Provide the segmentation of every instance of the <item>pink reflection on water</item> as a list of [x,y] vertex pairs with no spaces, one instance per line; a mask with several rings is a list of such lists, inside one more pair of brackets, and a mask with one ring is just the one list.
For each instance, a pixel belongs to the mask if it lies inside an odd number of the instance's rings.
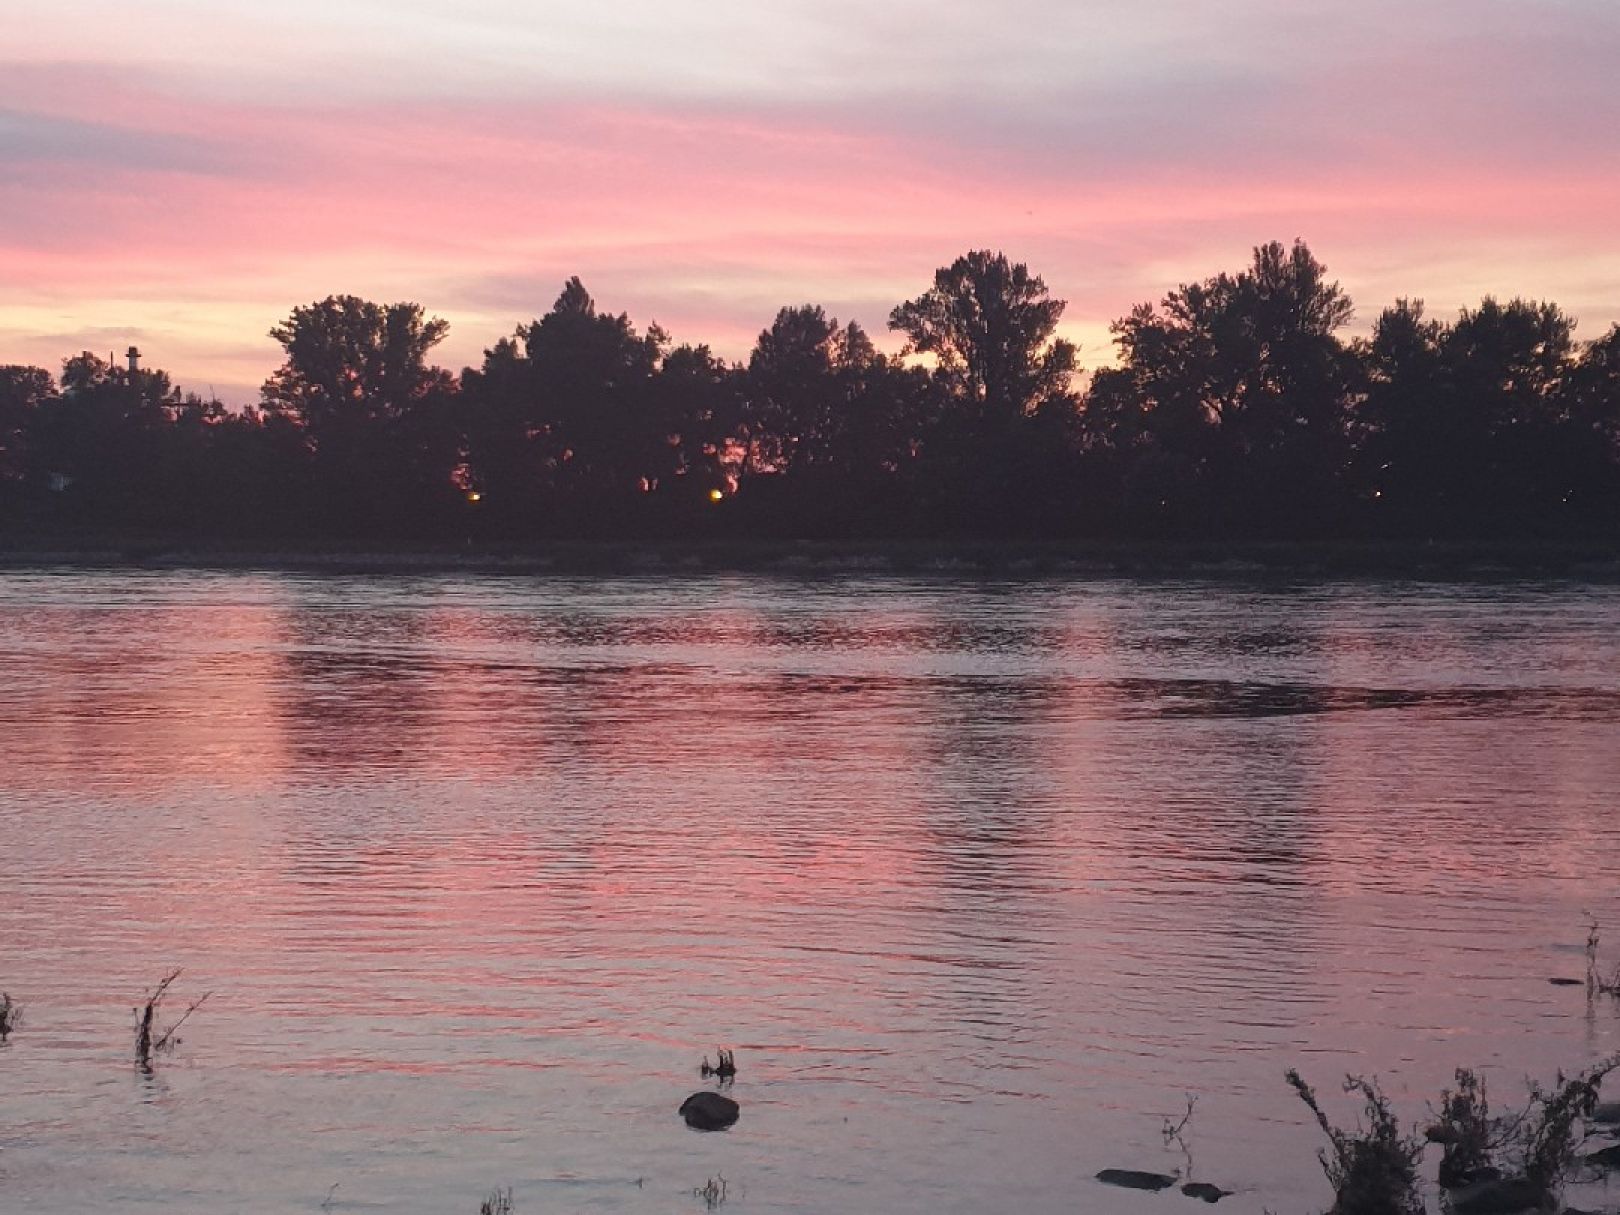
[[[700,1055],[738,1046],[746,1130],[723,1144],[762,1209],[825,1209],[836,1192],[882,1210],[959,1210],[1019,1187],[1028,1210],[1060,1209],[1096,1167],[1160,1161],[1159,1118],[1193,1090],[1210,1117],[1198,1150],[1245,1190],[1232,1209],[1320,1207],[1313,1127],[1297,1119],[1278,1077],[1297,1063],[1326,1089],[1343,1070],[1374,1071],[1415,1111],[1460,1062],[1490,1067],[1507,1087],[1614,1047],[1620,1012],[1584,1008],[1544,980],[1578,965],[1584,906],[1620,925],[1610,794],[1620,781],[1607,698],[1620,681],[1612,596],[1534,591],[1513,613],[1445,589],[1276,593],[1159,586],[604,582],[248,579],[128,585],[116,576],[76,575],[53,587],[0,586],[0,720],[19,743],[4,779],[7,976],[39,1010],[39,1054],[8,1054],[26,1153],[8,1158],[14,1192],[45,1211],[57,1193],[89,1210],[134,1179],[128,1109],[103,1094],[107,1068],[126,1068],[127,1006],[168,967],[185,966],[188,990],[217,992],[170,1072],[162,1125],[141,1132],[142,1156],[181,1194],[189,1171],[246,1141],[275,1168],[224,1203],[244,1211],[297,1208],[293,1179],[331,1150],[374,1202],[404,1178],[440,1210],[464,1197],[460,1159],[532,1187],[648,1175],[679,1195],[697,1158],[671,1102],[697,1086]],[[560,1201],[634,1210],[630,1184]]]

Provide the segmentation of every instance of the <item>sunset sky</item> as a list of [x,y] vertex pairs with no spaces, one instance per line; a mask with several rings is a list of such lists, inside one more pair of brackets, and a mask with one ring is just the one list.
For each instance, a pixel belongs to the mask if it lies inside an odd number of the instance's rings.
[[1178,283],[1242,265],[1254,243],[1304,237],[1358,302],[1360,326],[1397,295],[1421,295],[1443,316],[1489,292],[1551,298],[1582,319],[1578,336],[1595,337],[1620,317],[1620,7],[1616,0],[1000,0],[725,0],[550,4],[529,0],[50,0],[0,1],[0,361],[52,366],[83,347],[103,352],[137,344],[187,388],[247,402],[279,358],[266,331],[295,305],[340,292],[418,301],[453,325],[439,361],[458,369],[518,323],[546,311],[567,275],[580,274],[601,305],[740,358],[780,305],[813,301],[880,334],[892,305],[925,289],[934,268],[970,247],[993,247],[1029,263],[1070,306],[1065,326],[1088,366],[1109,358],[1108,321]]

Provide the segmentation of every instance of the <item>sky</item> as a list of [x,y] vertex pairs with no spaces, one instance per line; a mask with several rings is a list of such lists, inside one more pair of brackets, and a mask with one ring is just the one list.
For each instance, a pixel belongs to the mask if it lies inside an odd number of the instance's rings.
[[52,367],[82,349],[119,352],[134,343],[186,388],[244,404],[280,359],[268,330],[295,306],[338,293],[417,302],[452,324],[437,361],[456,370],[551,305],[567,277],[579,274],[602,307],[740,359],[781,306],[815,302],[881,336],[891,307],[927,289],[935,268],[976,247],[1026,262],[1068,306],[1063,328],[1090,367],[1110,360],[1109,321],[1183,283],[1243,266],[1256,243],[1304,238],[1357,302],[1359,331],[1399,295],[1420,297],[1441,317],[1491,294],[1556,300],[1596,338],[1620,315],[1620,0],[616,0],[615,4],[518,0],[0,0],[0,360]]

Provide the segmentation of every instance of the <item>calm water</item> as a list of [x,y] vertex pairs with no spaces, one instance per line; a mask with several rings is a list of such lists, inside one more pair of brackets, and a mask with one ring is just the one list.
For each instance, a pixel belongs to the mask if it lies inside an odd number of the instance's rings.
[[[1186,1168],[1160,1123],[1197,1095],[1189,1138],[1195,1175],[1240,1190],[1220,1211],[1320,1210],[1317,1135],[1281,1078],[1294,1065],[1333,1099],[1345,1071],[1375,1073],[1412,1119],[1459,1064],[1484,1066],[1500,1099],[1620,1047],[1620,1007],[1546,981],[1581,973],[1586,911],[1607,925],[1609,959],[1620,962],[1620,588],[908,581],[350,578],[240,573],[16,572],[0,575],[0,985],[25,1005],[24,1026],[0,1052],[0,1209],[9,1212],[474,1212],[487,1190],[511,1185],[518,1211],[701,1212],[694,1188],[723,1173],[737,1212],[1194,1212],[1189,1199],[1114,1191],[1090,1180],[1099,1167]],[[131,1065],[131,1005],[174,966],[179,1001],[213,992],[152,1076]],[[716,1045],[736,1047],[742,1122],[721,1136],[689,1132],[674,1113]]]

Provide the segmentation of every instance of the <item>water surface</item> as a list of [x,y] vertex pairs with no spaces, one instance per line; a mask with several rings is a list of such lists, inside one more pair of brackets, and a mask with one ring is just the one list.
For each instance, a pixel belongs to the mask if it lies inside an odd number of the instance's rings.
[[[43,571],[0,575],[0,984],[25,1004],[25,1025],[0,1052],[0,1209],[33,1212],[475,1211],[485,1191],[510,1185],[522,1211],[702,1211],[692,1189],[723,1173],[730,1210],[772,1212],[1193,1211],[1186,1198],[1115,1192],[1090,1180],[1100,1167],[1188,1168],[1160,1126],[1194,1094],[1192,1173],[1240,1191],[1221,1211],[1321,1210],[1316,1131],[1281,1079],[1295,1065],[1332,1099],[1345,1072],[1374,1073],[1411,1119],[1460,1065],[1482,1066],[1503,1098],[1620,1048],[1620,1010],[1546,981],[1580,974],[1588,911],[1608,927],[1610,961],[1620,957],[1620,588],[1577,585],[1272,584],[696,577],[686,580]],[[173,967],[179,1001],[213,993],[151,1076],[131,1066],[131,1005]],[[698,1136],[674,1116],[703,1054],[736,1047],[743,1119],[730,1133]]]

